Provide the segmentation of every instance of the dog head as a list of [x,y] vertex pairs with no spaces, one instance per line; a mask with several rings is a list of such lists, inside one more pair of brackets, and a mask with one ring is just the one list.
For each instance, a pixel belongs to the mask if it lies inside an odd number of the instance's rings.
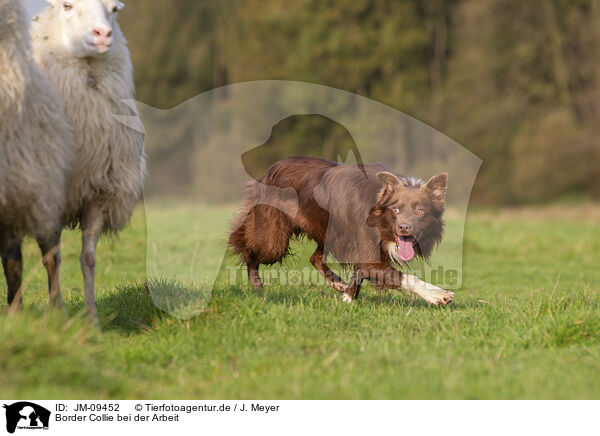
[[370,211],[367,224],[378,228],[382,247],[396,263],[407,262],[416,256],[427,258],[436,244],[440,242],[443,229],[443,217],[447,179],[447,174],[443,173],[433,177],[426,183],[420,182],[408,183],[392,173],[386,171],[377,173],[378,180],[383,184],[377,195],[377,204]]

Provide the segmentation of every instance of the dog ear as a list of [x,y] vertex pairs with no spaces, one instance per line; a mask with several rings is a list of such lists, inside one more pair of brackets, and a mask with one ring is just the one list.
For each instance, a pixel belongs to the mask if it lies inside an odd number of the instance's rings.
[[448,177],[447,173],[442,173],[432,177],[422,188],[430,194],[435,205],[440,210],[444,208],[445,204],[445,197]]
[[385,203],[389,198],[394,191],[401,186],[400,180],[393,174],[389,172],[380,172],[375,175],[383,184],[382,188],[377,195],[377,204],[379,205]]
[[389,172],[380,172],[376,174],[376,175],[379,180],[385,184],[392,186],[392,187],[396,185],[400,184],[400,182],[398,178],[393,174]]
[[382,214],[382,209],[379,208],[375,206],[370,209],[366,222],[368,227],[375,227]]

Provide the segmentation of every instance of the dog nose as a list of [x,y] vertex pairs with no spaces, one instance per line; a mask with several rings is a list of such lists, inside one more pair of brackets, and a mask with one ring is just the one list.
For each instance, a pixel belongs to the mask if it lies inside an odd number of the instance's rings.
[[403,232],[410,232],[411,228],[411,225],[407,223],[400,223],[399,225],[398,223],[399,230]]

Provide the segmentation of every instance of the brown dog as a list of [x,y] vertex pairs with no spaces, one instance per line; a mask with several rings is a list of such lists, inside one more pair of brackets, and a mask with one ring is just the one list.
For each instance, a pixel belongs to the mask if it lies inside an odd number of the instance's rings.
[[[263,287],[259,275],[259,265],[280,262],[288,253],[290,237],[304,235],[317,242],[317,248],[310,261],[333,288],[344,293],[343,301],[350,302],[357,297],[363,280],[367,279],[378,288],[401,289],[418,295],[435,305],[451,303],[454,294],[399,271],[393,268],[418,256],[427,258],[436,244],[441,241],[447,174],[443,173],[426,182],[393,174],[379,164],[355,165],[342,165],[320,158],[295,156],[283,159],[272,166],[263,178],[249,185],[243,210],[235,222],[228,243],[247,266],[250,283],[255,288]],[[348,285],[328,267],[326,260],[327,254],[333,255],[342,265],[353,268],[353,275]]]

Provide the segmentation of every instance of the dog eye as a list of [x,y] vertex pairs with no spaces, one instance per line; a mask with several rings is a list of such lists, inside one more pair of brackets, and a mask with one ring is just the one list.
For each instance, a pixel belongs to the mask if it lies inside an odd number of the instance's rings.
[[415,212],[416,215],[422,215],[424,214],[424,210],[422,209],[416,209]]
[[69,11],[73,8],[72,4],[68,2],[64,2],[63,4],[63,8],[65,11]]
[[392,209],[395,214],[399,214],[400,212],[399,208],[394,208]]

